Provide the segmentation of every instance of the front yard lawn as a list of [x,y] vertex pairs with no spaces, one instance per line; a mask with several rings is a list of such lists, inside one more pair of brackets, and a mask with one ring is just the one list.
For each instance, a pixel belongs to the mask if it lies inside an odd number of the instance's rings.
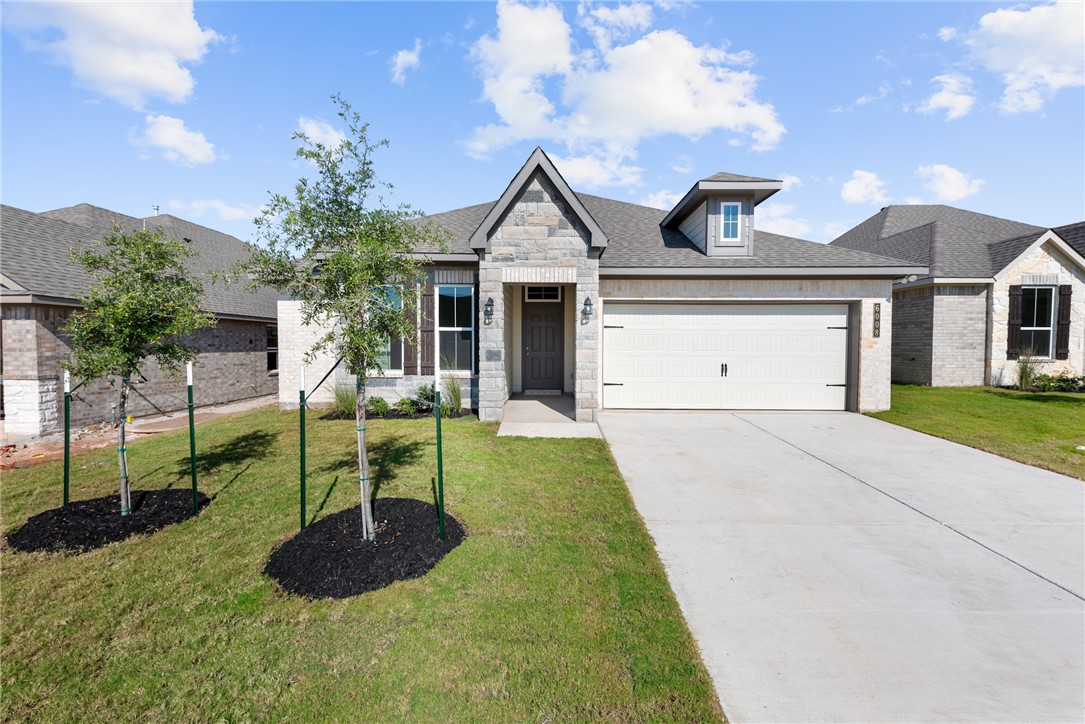
[[[272,550],[298,531],[297,414],[261,409],[199,427],[201,490],[214,500],[197,518],[80,555],[23,554],[2,546],[1,718],[19,720],[202,720],[709,721],[722,719],[713,689],[642,522],[602,440],[497,438],[494,427],[467,418],[444,423],[445,495],[448,510],[466,526],[469,537],[425,576],[347,600],[308,601],[283,593],[261,572]],[[374,485],[380,497],[412,497],[432,502],[431,480],[435,472],[434,426],[432,420],[370,421]],[[353,420],[330,421],[311,414],[308,427],[309,513],[316,519],[358,503]],[[60,463],[3,474],[2,525],[5,535],[34,515],[61,502]],[[180,431],[137,442],[129,450],[134,490],[188,486],[186,432]],[[116,493],[116,454],[102,449],[73,459],[73,500]]]
[[1079,478],[1085,479],[1085,451],[1077,450],[1076,446],[1085,445],[1085,395],[1068,393],[1031,393],[995,388],[936,388],[895,384],[892,389],[892,408],[887,412],[871,413],[873,417],[1036,466]]

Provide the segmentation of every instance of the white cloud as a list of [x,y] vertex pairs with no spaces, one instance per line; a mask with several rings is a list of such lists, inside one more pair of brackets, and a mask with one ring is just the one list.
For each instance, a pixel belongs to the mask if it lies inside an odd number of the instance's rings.
[[390,61],[392,68],[391,80],[400,85],[404,85],[406,80],[406,72],[420,67],[420,54],[422,46],[421,39],[416,38],[414,43],[413,50],[399,50]]
[[1005,86],[1000,105],[1001,110],[1010,113],[1039,111],[1060,89],[1085,85],[1085,64],[1081,61],[1085,55],[1085,4],[1078,2],[1059,2],[1029,7],[1003,8],[984,15],[964,40],[972,56],[989,71],[1000,74]]
[[758,206],[756,213],[756,226],[759,230],[791,237],[804,238],[811,233],[812,226],[808,221],[794,216],[795,209],[794,205],[775,202],[767,202]]
[[967,76],[957,73],[948,73],[934,77],[930,82],[940,84],[940,90],[935,93],[916,109],[919,113],[930,114],[945,110],[947,121],[960,118],[968,114],[972,109],[976,101],[976,97],[973,91],[972,80]]
[[669,211],[683,198],[684,192],[675,192],[668,190],[660,190],[645,196],[641,199],[640,204],[646,206]]
[[[599,180],[607,169],[615,183],[639,183],[639,174],[631,173],[627,163],[637,157],[637,146],[646,139],[673,134],[695,139],[719,129],[744,136],[756,151],[774,147],[786,132],[773,107],[756,99],[758,76],[730,67],[750,61],[749,53],[731,53],[724,47],[696,46],[675,30],[653,31],[625,44],[606,45],[620,36],[612,32],[617,26],[623,33],[643,30],[644,10],[620,23],[611,15],[585,15],[597,23],[600,16],[609,19],[608,34],[587,52],[574,53],[570,28],[557,5],[528,6],[505,0],[498,4],[497,34],[480,38],[471,53],[483,82],[483,98],[492,103],[500,121],[475,129],[465,145],[469,154],[479,159],[520,140],[528,139],[565,145],[568,155],[594,167],[586,176]],[[616,13],[620,9],[597,8]]]
[[297,121],[298,131],[304,134],[314,143],[319,143],[329,149],[338,148],[339,144],[346,139],[345,135],[325,121],[314,119],[304,116],[300,116]]
[[783,183],[782,187],[782,191],[788,191],[793,188],[802,185],[802,180],[800,177],[786,173],[781,175],[781,179]]
[[952,40],[958,36],[958,30],[952,27],[943,27],[939,29],[937,34],[940,39],[945,42]]
[[979,193],[984,182],[982,179],[975,179],[955,168],[945,164],[931,164],[916,168],[916,175],[924,180],[924,188],[934,193],[939,200],[946,201],[956,201]]
[[252,220],[260,214],[261,207],[251,206],[243,204],[232,205],[222,199],[200,199],[188,201],[177,199],[171,199],[168,204],[169,208],[174,211],[187,214],[199,218],[209,212],[214,213],[220,219],[224,221],[239,221]]
[[165,115],[150,114],[145,117],[145,128],[141,134],[131,134],[130,139],[134,145],[157,150],[164,159],[190,167],[215,161],[217,157],[214,145],[207,140],[203,133],[187,129],[183,120]]
[[858,98],[853,104],[859,106],[865,105],[874,101],[885,99],[890,93],[893,87],[888,83],[882,83],[875,94],[866,94]]
[[670,165],[671,170],[676,173],[685,175],[691,173],[693,169],[693,158],[685,154],[681,154]]
[[876,173],[862,170],[854,170],[851,178],[842,185],[841,192],[841,197],[847,204],[862,204],[866,203],[881,204],[888,202],[889,198],[886,193],[886,182],[879,178]]
[[855,224],[840,222],[826,222],[823,226],[821,232],[817,235],[818,239],[823,240],[826,242],[834,240],[853,227]]
[[639,186],[642,182],[643,168],[625,164],[620,157],[596,153],[590,153],[578,156],[564,157],[551,154],[551,159],[559,169],[562,175],[571,186],[592,189],[607,186]]
[[628,38],[631,33],[638,30],[642,31],[650,27],[653,17],[653,8],[645,3],[635,3],[624,5],[592,7],[588,4],[582,3],[576,8],[582,24],[594,38],[597,47],[601,50],[608,50],[615,40]]
[[160,98],[173,103],[185,102],[191,96],[195,82],[187,66],[197,63],[203,58],[212,43],[223,40],[213,29],[201,27],[195,18],[193,2],[148,2],[18,3],[4,4],[4,27],[16,32],[27,47],[47,53],[57,64],[70,68],[78,84],[140,111],[150,98]]

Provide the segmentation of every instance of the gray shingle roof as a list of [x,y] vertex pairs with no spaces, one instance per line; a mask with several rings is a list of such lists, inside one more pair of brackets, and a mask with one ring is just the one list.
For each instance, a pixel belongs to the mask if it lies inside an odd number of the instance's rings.
[[[600,269],[657,267],[665,269],[680,268],[758,268],[904,267],[910,265],[903,260],[778,235],[755,230],[753,249],[756,256],[744,257],[708,257],[698,249],[679,231],[659,227],[667,211],[581,193],[577,197],[610,238],[610,244],[600,258]],[[469,238],[488,213],[495,201],[432,215],[426,218],[451,233],[449,252],[465,254],[471,252]]]
[[[831,242],[831,246],[846,248],[905,259],[917,264],[930,267],[930,277],[992,277],[1029,245],[1021,240],[1028,237],[1034,241],[1045,228],[942,205],[905,205],[887,207]],[[990,247],[1003,242],[997,250]],[[1010,255],[1016,247],[1018,253]]]
[[28,291],[36,294],[74,300],[82,296],[92,280],[79,265],[71,262],[70,251],[84,242],[93,243],[108,233],[115,224],[127,229],[159,226],[171,237],[189,238],[198,256],[191,261],[190,272],[200,278],[204,285],[207,309],[221,316],[234,316],[273,320],[276,316],[277,293],[269,287],[250,294],[240,282],[227,286],[221,282],[213,283],[209,274],[214,270],[225,270],[251,253],[249,245],[235,237],[168,215],[139,219],[85,204],[38,214],[6,205],[0,207],[0,235],[4,251],[0,258],[0,273]]
[[779,182],[779,179],[772,179],[757,177],[753,177],[725,172],[719,172],[700,181],[715,182]]
[[1083,257],[1085,257],[1085,221],[1059,227],[1053,229],[1054,232]]

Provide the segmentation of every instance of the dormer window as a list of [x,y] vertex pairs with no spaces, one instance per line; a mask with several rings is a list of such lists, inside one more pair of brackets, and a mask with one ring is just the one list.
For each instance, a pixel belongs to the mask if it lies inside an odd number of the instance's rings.
[[737,245],[741,244],[740,233],[741,202],[723,202],[721,205],[720,215],[721,221],[721,231],[718,242],[722,245]]

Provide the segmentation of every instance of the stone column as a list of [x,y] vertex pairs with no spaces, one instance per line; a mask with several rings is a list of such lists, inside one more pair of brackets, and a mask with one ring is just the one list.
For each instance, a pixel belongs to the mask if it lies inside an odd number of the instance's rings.
[[[586,263],[578,268],[577,283],[575,289],[574,310],[576,350],[575,389],[575,417],[577,422],[595,422],[600,396],[599,344],[601,327],[601,310],[598,297],[599,286],[597,269]],[[585,318],[582,312],[586,298],[591,298],[593,311],[590,317]]]
[[[501,421],[504,405],[508,398],[506,370],[507,352],[505,343],[506,313],[506,302],[503,288],[501,267],[483,260],[480,264],[479,279],[479,300],[478,321],[480,358],[479,363],[479,420],[489,422]],[[493,299],[494,307],[492,319],[487,322],[483,310],[487,299]]]

